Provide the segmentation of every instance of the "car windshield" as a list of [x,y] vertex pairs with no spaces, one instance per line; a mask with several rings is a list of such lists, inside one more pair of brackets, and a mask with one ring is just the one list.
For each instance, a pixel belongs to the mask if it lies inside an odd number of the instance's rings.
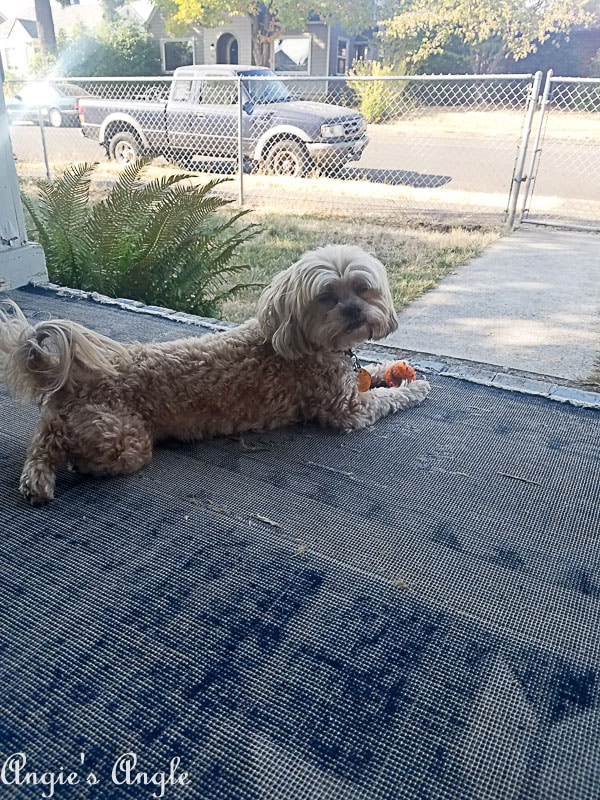
[[28,104],[35,105],[42,105],[47,104],[49,100],[55,98],[57,94],[54,88],[47,84],[31,84],[23,88],[17,98]]
[[257,104],[284,102],[288,102],[295,99],[282,81],[278,79],[258,79],[258,77],[266,74],[257,72],[257,79],[251,77],[243,79],[243,84],[252,101]]
[[66,96],[75,97],[85,95],[89,95],[89,92],[83,89],[78,86],[70,84],[59,84],[56,88],[62,95]]

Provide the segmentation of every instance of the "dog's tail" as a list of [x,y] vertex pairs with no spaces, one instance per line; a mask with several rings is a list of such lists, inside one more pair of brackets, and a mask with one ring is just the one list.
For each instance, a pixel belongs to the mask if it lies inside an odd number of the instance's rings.
[[73,388],[89,379],[90,372],[114,376],[118,373],[117,367],[131,361],[127,348],[109,338],[96,333],[74,322],[58,319],[31,325],[15,302],[6,299],[9,310],[0,309],[0,377],[14,396],[30,402],[40,402],[47,396],[69,387]]

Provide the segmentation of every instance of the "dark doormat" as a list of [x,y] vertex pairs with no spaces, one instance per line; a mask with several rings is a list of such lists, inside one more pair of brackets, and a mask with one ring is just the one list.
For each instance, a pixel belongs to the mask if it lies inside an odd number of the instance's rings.
[[[0,485],[3,497],[0,581],[0,797],[39,798],[53,779],[58,798],[194,798],[200,800],[502,800],[597,799],[600,783],[599,640],[600,412],[435,375],[431,397],[420,407],[350,435],[303,426],[262,434],[159,448],[151,465],[137,476],[101,481],[60,473],[57,498],[48,508],[30,509],[15,490],[36,409],[22,409],[0,394]],[[27,313],[68,317],[125,341],[199,334],[203,329],[43,292],[12,292]]]

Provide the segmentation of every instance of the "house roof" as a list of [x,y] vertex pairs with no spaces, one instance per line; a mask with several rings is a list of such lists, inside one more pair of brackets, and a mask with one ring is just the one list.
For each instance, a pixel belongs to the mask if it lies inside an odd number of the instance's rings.
[[16,25],[22,26],[30,37],[30,38],[35,39],[37,38],[37,25],[35,21],[36,20],[19,18],[11,18],[0,24],[0,40],[5,40],[9,38]]
[[[63,31],[69,35],[76,27],[84,27],[88,29],[94,29],[102,20],[102,8],[99,4],[91,5],[73,5],[65,7],[52,3],[52,13],[56,32]],[[35,6],[21,8],[19,17],[13,17],[0,24],[0,39],[6,39],[10,34],[15,23],[21,24],[32,38],[37,38],[37,30]]]
[[37,24],[35,20],[19,18],[18,21],[25,29],[31,38],[37,38],[38,34],[37,28]]

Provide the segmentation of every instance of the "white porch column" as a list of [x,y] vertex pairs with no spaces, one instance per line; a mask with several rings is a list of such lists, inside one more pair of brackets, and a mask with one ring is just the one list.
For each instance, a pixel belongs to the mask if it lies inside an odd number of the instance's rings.
[[12,289],[26,284],[33,280],[38,281],[48,280],[44,254],[41,245],[27,241],[27,236],[11,142],[3,90],[4,74],[0,60],[0,290]]

